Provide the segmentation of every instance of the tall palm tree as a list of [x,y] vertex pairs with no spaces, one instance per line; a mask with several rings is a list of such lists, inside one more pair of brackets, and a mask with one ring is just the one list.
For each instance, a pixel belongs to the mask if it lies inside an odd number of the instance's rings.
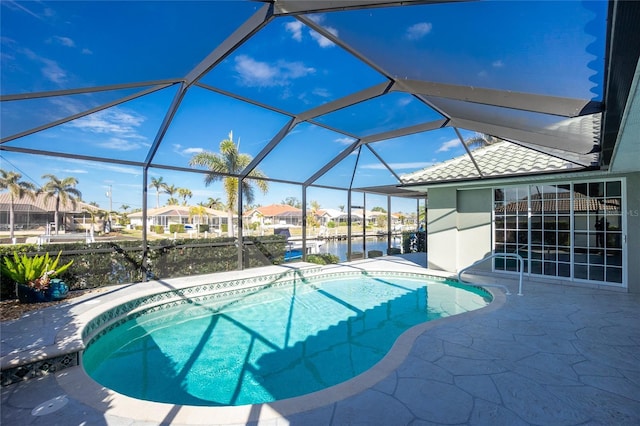
[[151,183],[149,184],[149,188],[155,188],[156,190],[156,208],[159,208],[159,197],[160,191],[165,189],[164,188],[168,185],[163,181],[163,177],[155,178],[151,177]]
[[169,199],[167,200],[167,204],[170,205],[175,205],[179,204],[178,200],[173,196],[178,192],[179,189],[176,186],[172,184],[173,185],[165,185],[164,188],[164,193],[165,193],[169,195]]
[[46,174],[41,177],[44,179],[49,179],[41,189],[46,195],[45,200],[55,196],[55,215],[54,220],[55,222],[56,234],[59,234],[59,214],[60,202],[62,201],[65,205],[70,202],[75,209],[77,200],[81,198],[81,192],[76,187],[78,180],[74,177],[67,177],[62,180],[51,174]]
[[[229,132],[228,138],[220,142],[220,153],[216,153],[205,151],[195,154],[190,161],[190,166],[205,166],[210,172],[205,175],[204,181],[206,186],[215,181],[222,180],[227,198],[227,202],[226,206],[228,214],[228,235],[233,238],[233,213],[235,208],[239,210],[238,201],[238,189],[239,179],[228,175],[236,175],[240,173],[252,162],[253,158],[247,154],[241,154],[237,145],[233,140],[233,132]],[[254,169],[249,173],[248,177],[243,180],[241,190],[246,203],[249,204],[253,203],[254,197],[254,184],[264,193],[268,192],[268,184],[266,180],[258,179],[266,177],[260,170]]]
[[187,204],[187,198],[191,198],[193,194],[191,190],[187,188],[178,188],[177,192],[178,192],[179,197],[182,198],[182,203],[185,207]]
[[224,209],[224,204],[220,198],[215,198],[209,197],[206,202],[202,203],[201,204],[212,209],[220,210]]
[[15,219],[14,202],[21,199],[26,196],[34,200],[36,188],[33,184],[29,182],[21,181],[22,175],[19,173],[2,170],[0,168],[0,191],[8,190],[10,202],[9,209],[10,240],[13,240],[14,236],[14,225]]

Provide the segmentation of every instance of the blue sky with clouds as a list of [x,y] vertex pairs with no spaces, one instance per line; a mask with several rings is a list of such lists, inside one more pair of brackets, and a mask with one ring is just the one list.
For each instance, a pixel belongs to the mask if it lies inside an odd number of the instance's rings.
[[[569,2],[482,1],[467,3],[388,8],[310,15],[311,20],[359,51],[394,77],[597,100],[601,99],[606,2]],[[262,2],[240,1],[156,2],[111,2],[1,1],[1,95],[88,88],[129,83],[159,83],[164,79],[181,79],[261,6]],[[206,86],[245,97],[271,110],[200,87],[190,88],[152,161],[156,164],[187,168],[192,155],[205,150],[217,152],[219,144],[232,131],[241,151],[256,157],[290,119],[288,114],[297,114],[387,81],[382,74],[292,17],[276,18],[199,80]],[[262,172],[273,179],[305,181],[359,137],[440,119],[441,115],[407,93],[393,92],[315,119],[329,128],[301,122],[260,165]],[[18,139],[6,141],[6,146],[133,161],[144,161],[175,94],[173,85],[112,107]],[[15,169],[38,185],[43,173],[78,177],[84,200],[108,207],[107,189],[112,188],[114,209],[126,204],[133,208],[142,207],[142,171],[139,167],[66,158],[54,158],[2,151],[2,169]],[[152,87],[136,87],[1,103],[2,139],[115,101]],[[408,173],[465,153],[453,129],[447,128],[374,143],[370,145],[397,174]],[[372,152],[364,148],[359,157],[353,154],[319,180],[318,184],[341,187],[392,184],[397,181]],[[193,190],[192,203],[225,196],[220,185],[204,186],[202,174],[150,168],[149,177],[162,177],[166,183]],[[303,195],[296,186],[273,183],[266,197],[257,192],[255,202],[264,205]],[[324,208],[347,204],[345,196],[310,188],[307,201],[317,200]],[[412,210],[415,202],[397,203],[399,210]],[[148,206],[155,206],[155,190],[149,190]],[[475,133],[461,129],[465,137]]]

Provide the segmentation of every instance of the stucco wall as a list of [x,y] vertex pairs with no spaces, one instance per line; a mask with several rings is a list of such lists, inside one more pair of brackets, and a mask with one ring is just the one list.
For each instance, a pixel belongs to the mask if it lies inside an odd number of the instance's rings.
[[[457,240],[457,245],[460,249],[457,254],[457,262],[456,269],[459,270],[491,254],[492,250],[492,240],[491,236],[492,228],[491,218],[492,206],[492,189],[478,189],[472,190],[457,191],[457,227],[458,231]],[[476,269],[491,270],[491,261],[486,261],[479,265]]]
[[[454,188],[449,187],[429,189],[428,240],[429,252],[428,256],[429,268],[454,272],[459,270],[486,256],[491,252],[491,226],[492,194],[490,189],[482,189],[458,191]],[[480,268],[490,270],[492,264],[488,262]]]
[[429,204],[428,209],[428,221],[427,225],[428,235],[428,267],[437,270],[451,271],[452,272],[456,270],[457,236],[457,226],[456,215],[457,203],[456,190],[452,188],[431,188],[428,193]]

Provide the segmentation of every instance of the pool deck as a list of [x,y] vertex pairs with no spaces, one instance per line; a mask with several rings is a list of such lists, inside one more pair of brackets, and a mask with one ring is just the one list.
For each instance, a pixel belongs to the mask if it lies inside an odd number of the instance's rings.
[[[499,283],[507,286],[512,294],[507,296],[500,288],[490,288],[496,299],[484,309],[419,325],[403,334],[386,357],[370,370],[347,382],[320,392],[274,403],[237,407],[194,407],[144,402],[123,396],[103,388],[86,376],[81,367],[71,367],[52,374],[2,387],[0,423],[4,425],[91,425],[144,426],[161,424],[186,425],[447,425],[640,425],[640,295],[613,290],[562,285],[525,279],[522,296],[518,296],[518,280],[501,277]],[[1,325],[2,357],[5,361],[19,353],[35,356],[42,352],[60,350],[65,341],[59,337],[77,319],[89,316],[99,307],[118,301],[134,292],[153,291],[146,283],[90,294]],[[373,270],[424,271],[424,255],[409,257],[385,257],[329,266],[336,270],[361,269]],[[486,275],[464,276],[475,283],[497,283],[496,279]],[[250,270],[226,274],[239,278],[256,272]]]

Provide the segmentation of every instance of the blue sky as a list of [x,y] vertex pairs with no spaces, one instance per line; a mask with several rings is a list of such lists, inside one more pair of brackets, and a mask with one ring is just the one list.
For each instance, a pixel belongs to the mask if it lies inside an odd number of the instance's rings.
[[[483,1],[467,3],[374,9],[311,15],[311,19],[396,77],[601,101],[606,2],[561,1],[557,2]],[[2,96],[182,78],[263,4],[259,2],[242,1],[152,2],[111,2],[1,1],[1,88]],[[204,150],[217,152],[219,144],[232,130],[241,152],[256,156],[291,118],[285,112],[296,114],[387,81],[381,74],[292,17],[276,18],[200,80],[206,85],[242,96],[272,107],[273,111],[198,87],[189,89],[154,159],[154,163],[187,168],[191,156]],[[274,179],[305,181],[355,140],[348,135],[363,136],[437,120],[441,115],[406,93],[393,92],[316,119],[336,132],[310,123],[300,123],[260,165],[261,172]],[[7,146],[143,162],[175,93],[175,87],[169,87],[58,126],[7,142]],[[2,151],[2,168],[16,170],[38,185],[42,174],[77,177],[84,199],[108,207],[107,189],[112,188],[114,209],[124,204],[136,208],[142,205],[142,170],[135,167],[62,158],[53,158]],[[2,139],[134,94],[147,87],[140,87],[1,103]],[[411,172],[465,153],[451,127],[371,144],[373,148],[397,174]],[[220,185],[204,186],[202,175],[151,168],[148,175],[193,191],[190,203],[225,197]],[[363,148],[353,183],[355,187],[397,183],[374,154]],[[317,182],[324,185],[346,187],[350,183],[357,156],[352,155]],[[267,205],[290,197],[303,198],[295,186],[274,183],[266,197],[257,192],[255,203]],[[342,192],[311,190],[306,198],[330,209],[347,203]],[[413,210],[415,202],[394,202],[393,210]],[[386,205],[386,200],[373,197],[366,206]],[[149,189],[149,206],[155,206],[155,192]],[[462,129],[465,138],[475,132]]]

